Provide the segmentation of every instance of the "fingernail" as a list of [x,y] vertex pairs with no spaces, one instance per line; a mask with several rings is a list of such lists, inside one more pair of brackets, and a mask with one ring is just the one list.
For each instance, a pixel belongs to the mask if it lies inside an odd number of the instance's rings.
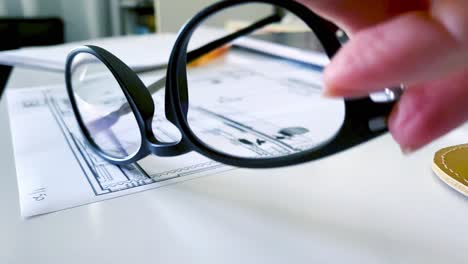
[[322,96],[326,98],[346,98],[350,99],[353,98],[355,99],[364,97],[368,96],[367,94],[363,94],[363,93],[350,90],[346,90],[339,88],[338,88],[331,86],[325,86],[325,88],[322,93]]
[[324,82],[325,86],[322,94],[324,97],[333,98],[342,96],[344,96],[340,94],[340,88],[339,90],[334,81],[333,74],[330,74],[330,70],[329,67],[327,67],[324,72]]
[[389,128],[392,134],[392,136],[399,145],[401,150],[402,154],[406,156],[409,156],[418,150],[419,149],[411,145],[411,142],[408,142],[407,136],[411,134],[408,130],[408,124],[409,126],[411,121],[402,109],[402,105],[401,102],[395,106],[391,113],[389,117],[388,124],[389,122]]
[[415,152],[416,150],[410,147],[404,147],[402,146],[400,147],[403,154],[403,155],[408,156],[409,156]]
[[325,88],[322,93],[322,96],[326,98],[334,98],[338,97],[338,96],[334,90],[326,87]]

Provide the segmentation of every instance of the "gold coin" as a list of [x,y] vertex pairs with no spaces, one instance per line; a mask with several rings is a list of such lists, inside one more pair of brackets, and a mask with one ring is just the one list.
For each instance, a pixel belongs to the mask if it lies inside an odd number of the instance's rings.
[[438,176],[441,179],[451,187],[457,191],[468,197],[468,144],[463,144],[465,145],[460,145],[446,148],[439,150],[435,155],[432,167],[434,171]]

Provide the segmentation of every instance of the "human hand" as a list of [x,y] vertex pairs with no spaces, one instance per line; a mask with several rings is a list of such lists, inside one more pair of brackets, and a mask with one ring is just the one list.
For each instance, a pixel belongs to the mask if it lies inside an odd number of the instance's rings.
[[404,152],[412,152],[422,147],[468,120],[468,1],[463,0],[298,0],[314,11],[338,25],[351,35],[351,40],[336,55],[324,73],[326,88],[325,94],[329,96],[350,97],[364,96],[387,87],[397,86],[401,83],[405,84],[407,89],[389,118],[389,128],[394,138],[400,145]]

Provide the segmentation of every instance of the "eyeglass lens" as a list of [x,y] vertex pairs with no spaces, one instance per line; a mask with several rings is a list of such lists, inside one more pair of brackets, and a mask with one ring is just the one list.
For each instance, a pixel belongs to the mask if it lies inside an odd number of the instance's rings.
[[108,68],[100,59],[89,53],[80,53],[74,57],[71,67],[72,86],[79,113],[89,135],[99,149],[109,156],[116,158],[122,159],[132,155],[140,148],[142,140],[138,124],[133,113],[130,109],[125,96],[116,78]]
[[[333,100],[324,98],[321,94],[323,89],[322,72],[323,65],[310,61],[306,63],[279,56],[274,56],[266,50],[258,50],[246,49],[242,39],[229,46],[225,46],[193,62],[186,65],[189,97],[188,121],[191,129],[200,140],[213,149],[238,157],[258,159],[272,157],[285,156],[312,149],[332,138],[339,130],[343,123],[345,110],[343,100]],[[206,20],[193,34],[189,48],[202,45],[232,31],[238,30],[272,14],[273,6],[266,4],[247,4],[222,10]],[[307,45],[312,49],[309,53],[320,57],[323,50],[313,32],[302,20],[287,11],[281,22],[269,25],[249,36],[257,38],[278,38],[285,46],[290,41]],[[214,27],[224,30],[209,30]],[[278,34],[272,32],[283,32]]]

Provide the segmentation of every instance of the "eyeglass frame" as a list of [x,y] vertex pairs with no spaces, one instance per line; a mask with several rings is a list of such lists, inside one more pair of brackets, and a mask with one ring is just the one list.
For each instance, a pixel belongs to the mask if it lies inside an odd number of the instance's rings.
[[[160,142],[154,135],[152,125],[155,109],[154,102],[147,88],[133,70],[111,53],[99,47],[93,46],[83,46],[72,51],[67,58],[65,78],[69,99],[80,129],[82,133],[92,150],[105,160],[117,165],[127,165],[140,160],[151,154],[161,157],[169,157],[182,155],[194,151],[208,158],[227,165],[249,168],[274,168],[294,165],[321,159],[348,149],[384,134],[388,131],[385,121],[397,100],[389,102],[375,102],[369,97],[357,99],[344,99],[345,113],[344,121],[340,129],[332,138],[311,149],[284,156],[263,158],[248,158],[235,156],[217,150],[205,143],[195,135],[187,121],[188,109],[188,92],[186,66],[189,57],[196,58],[206,53],[206,49],[187,52],[189,42],[193,33],[204,20],[224,9],[244,4],[261,3],[283,8],[294,14],[304,22],[315,34],[330,59],[340,49],[341,45],[333,30],[329,27],[329,23],[303,5],[292,0],[225,0],[210,5],[198,13],[186,23],[179,33],[176,40],[168,62],[165,89],[165,117],[182,133],[180,142],[168,143]],[[111,72],[119,84],[130,106],[140,130],[141,144],[136,152],[125,158],[117,158],[106,153],[96,144],[82,118],[73,92],[71,70],[73,60],[79,53],[88,53],[98,58]],[[375,126],[371,124],[384,122],[385,123]]]

